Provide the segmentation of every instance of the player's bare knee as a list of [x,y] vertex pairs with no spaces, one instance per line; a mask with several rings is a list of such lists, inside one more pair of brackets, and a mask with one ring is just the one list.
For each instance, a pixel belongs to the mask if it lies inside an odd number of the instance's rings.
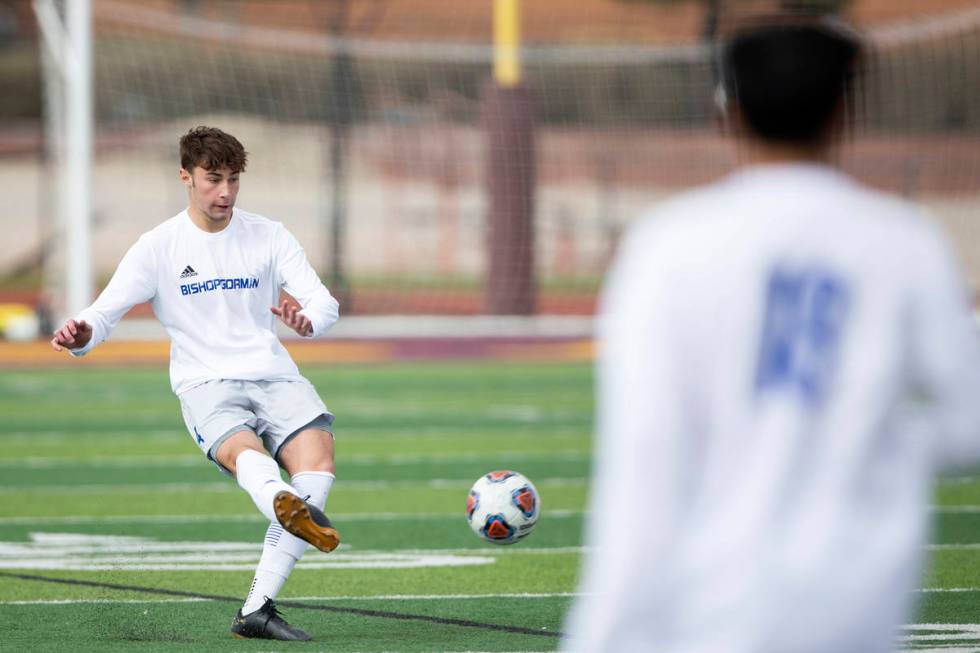
[[331,474],[335,474],[336,470],[335,464],[332,458],[331,459],[325,460],[316,465],[315,469],[309,470],[311,471],[326,472]]
[[309,455],[296,461],[292,466],[296,468],[295,472],[287,466],[287,472],[294,474],[306,472],[323,472],[335,474],[336,469],[333,457],[329,455],[318,454],[316,455]]
[[329,432],[319,429],[307,429],[298,434],[284,445],[278,453],[278,457],[283,467],[291,474],[303,472],[324,472],[335,473],[333,437]]
[[223,467],[234,475],[236,474],[236,462],[240,454],[247,450],[253,450],[263,454],[268,455],[255,435],[250,432],[240,432],[222,442],[214,453],[215,460]]
[[[308,471],[326,472],[334,474],[336,470],[333,450],[333,446],[326,446],[318,449],[308,456],[306,462]],[[332,443],[332,435],[325,433],[325,441],[328,440]]]

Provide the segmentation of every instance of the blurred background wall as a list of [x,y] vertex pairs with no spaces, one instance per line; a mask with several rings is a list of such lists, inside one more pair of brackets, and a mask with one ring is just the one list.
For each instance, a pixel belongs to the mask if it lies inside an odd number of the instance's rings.
[[[239,136],[251,155],[237,206],[285,223],[296,234],[327,284],[341,289],[348,313],[457,315],[485,313],[488,260],[487,142],[480,113],[493,61],[492,2],[425,0],[93,0],[95,113],[93,188],[93,254],[96,288],[102,287],[128,246],[142,233],[183,209],[187,199],[177,179],[177,139],[195,124],[216,125]],[[711,39],[746,13],[751,3],[715,0],[527,0],[521,7],[523,79],[532,99],[534,135],[533,174],[533,239],[512,246],[532,248],[536,314],[589,315],[607,263],[622,231],[647,205],[728,172],[735,163],[733,150],[720,134],[711,101],[716,76]],[[960,0],[855,0],[836,3],[873,43],[855,103],[855,126],[842,158],[847,169],[870,184],[923,202],[950,228],[975,285],[980,278],[980,3]],[[34,12],[28,0],[3,0],[0,4],[0,229],[0,301],[48,302],[56,314],[64,284],[64,235],[58,220],[58,101]]]

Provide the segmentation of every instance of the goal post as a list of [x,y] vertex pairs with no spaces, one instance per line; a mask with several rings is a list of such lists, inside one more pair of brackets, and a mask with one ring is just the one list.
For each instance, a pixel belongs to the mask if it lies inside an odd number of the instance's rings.
[[523,79],[520,55],[520,0],[494,0],[494,58],[493,77],[484,83],[481,92],[481,124],[484,136],[485,186],[488,227],[488,262],[485,280],[487,313],[529,315],[535,313],[534,226],[534,202],[535,186],[534,109],[531,91]]
[[65,265],[49,259],[46,263],[63,270],[64,280],[63,304],[51,307],[59,317],[75,315],[93,300],[92,227],[92,167],[94,137],[92,58],[92,21],[91,0],[70,0],[60,13],[53,0],[34,0],[33,5],[46,50],[45,57],[50,62],[46,81],[49,91],[47,134],[62,147],[50,148],[55,157],[58,222],[65,236]]

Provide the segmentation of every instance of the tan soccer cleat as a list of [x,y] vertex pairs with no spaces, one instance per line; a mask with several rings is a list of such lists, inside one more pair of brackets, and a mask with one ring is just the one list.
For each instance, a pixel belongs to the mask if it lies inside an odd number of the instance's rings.
[[285,530],[297,537],[309,543],[324,552],[330,552],[337,548],[340,542],[339,533],[332,525],[328,517],[318,508],[308,503],[298,496],[288,491],[280,491],[274,498],[274,510],[278,520]]

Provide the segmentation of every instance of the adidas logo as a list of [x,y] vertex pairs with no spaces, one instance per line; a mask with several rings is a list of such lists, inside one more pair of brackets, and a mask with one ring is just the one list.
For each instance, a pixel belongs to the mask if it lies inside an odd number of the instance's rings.
[[180,279],[183,279],[199,275],[192,267],[188,265],[183,271],[180,275]]

